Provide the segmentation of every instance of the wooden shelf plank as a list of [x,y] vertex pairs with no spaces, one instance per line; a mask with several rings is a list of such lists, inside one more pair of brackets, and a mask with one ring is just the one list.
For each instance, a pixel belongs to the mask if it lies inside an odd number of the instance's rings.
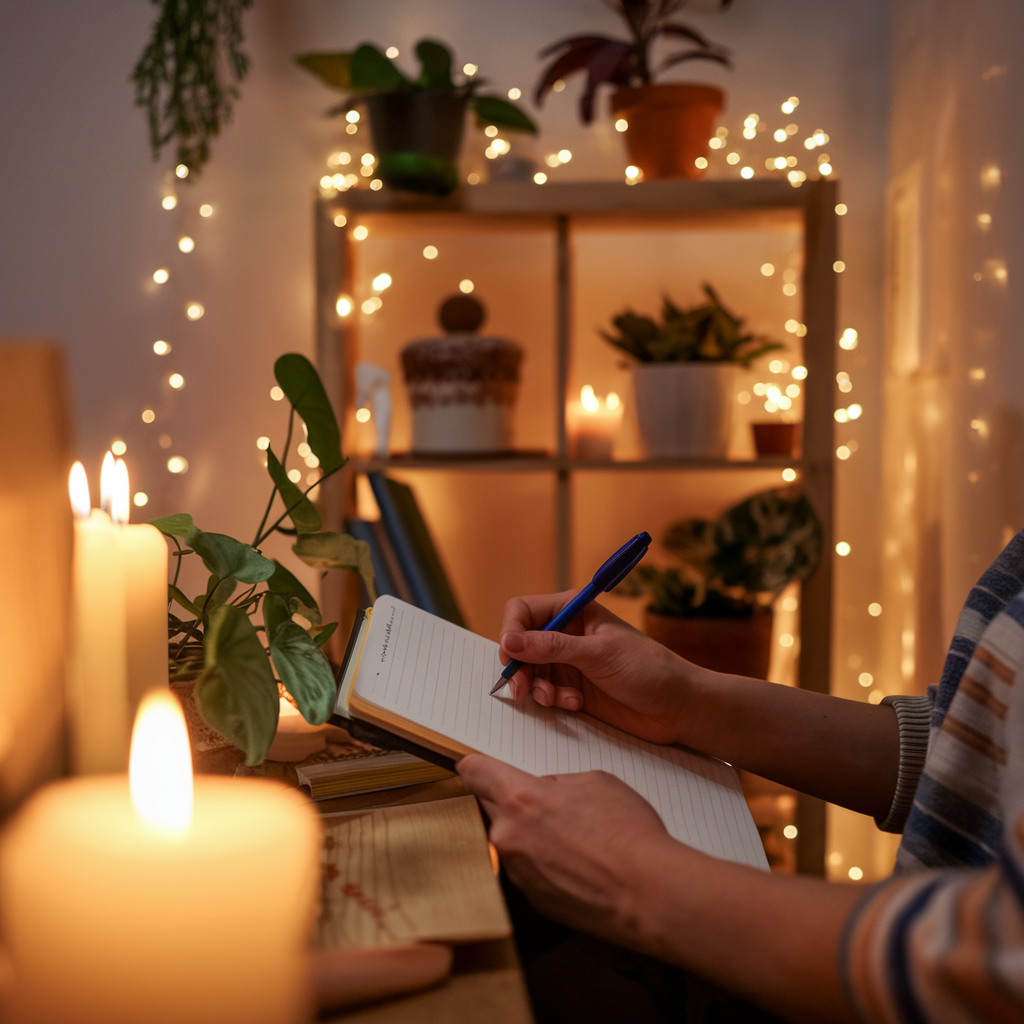
[[800,469],[802,459],[774,455],[745,460],[721,458],[671,458],[620,460],[588,460],[535,455],[531,453],[521,456],[462,455],[458,456],[434,456],[394,455],[387,459],[351,457],[349,467],[357,473],[393,470],[422,470],[483,471],[517,473],[526,472],[628,472],[694,470],[734,471]]

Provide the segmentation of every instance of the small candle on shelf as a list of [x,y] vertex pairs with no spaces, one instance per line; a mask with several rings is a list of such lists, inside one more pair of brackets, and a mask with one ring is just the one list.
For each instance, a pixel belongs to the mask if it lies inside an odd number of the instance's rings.
[[308,950],[318,879],[319,823],[311,805],[294,790],[266,780],[205,777],[193,780],[186,726],[175,696],[160,689],[141,703],[133,738],[129,774],[59,781],[38,792],[14,820],[0,845],[0,904],[14,979],[12,1020],[18,1022],[71,1021],[101,1024],[208,1024],[297,1024],[310,1018]]
[[611,459],[615,439],[620,429],[623,413],[622,401],[615,392],[610,392],[603,401],[597,397],[591,385],[584,385],[580,394],[580,400],[568,403],[566,412],[567,418],[567,429],[570,445],[570,454],[580,459]]

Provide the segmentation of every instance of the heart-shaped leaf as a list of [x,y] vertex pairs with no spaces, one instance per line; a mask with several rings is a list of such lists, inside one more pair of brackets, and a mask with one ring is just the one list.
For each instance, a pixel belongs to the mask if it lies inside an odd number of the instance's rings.
[[326,625],[315,635],[314,640],[318,647],[323,648],[327,642],[336,630],[339,624],[338,622],[333,622]]
[[297,353],[287,353],[277,359],[274,369],[275,378],[296,411],[307,425],[307,442],[318,459],[324,474],[341,468],[347,460],[342,456],[340,448],[340,435],[336,418],[316,369],[306,357]]
[[250,620],[241,610],[231,605],[220,605],[211,615],[204,646],[205,668],[195,686],[195,700],[202,717],[210,726],[245,752],[247,766],[263,762],[276,732],[279,710],[278,689],[266,652]]
[[285,469],[269,446],[267,452],[268,461],[267,466],[269,474],[277,487],[293,524],[299,533],[316,533],[321,529],[322,523],[320,514],[312,503],[302,492],[297,485],[290,480]]
[[147,521],[162,533],[169,536],[177,536],[185,538],[195,529],[191,515],[184,513],[179,513]]
[[292,612],[297,612],[302,615],[313,625],[319,625],[322,621],[321,612],[317,603],[297,578],[281,564],[274,560],[275,570],[273,575],[267,582],[268,590],[275,594],[279,594],[295,602]]
[[537,134],[537,126],[531,118],[513,104],[495,95],[474,96],[469,101],[476,113],[478,126],[485,127],[491,124],[513,130]]
[[374,575],[368,543],[357,540],[349,535],[334,532],[301,535],[293,546],[293,552],[306,563],[317,568],[327,568],[348,569],[359,573],[365,585],[371,601],[375,600]]
[[350,67],[350,88],[359,91],[396,91],[410,88],[411,84],[386,55],[370,44],[362,44],[352,53]]
[[258,583],[269,579],[274,574],[274,563],[252,547],[226,535],[202,532],[194,528],[187,541],[201,557],[208,570],[221,580],[231,577],[244,583]]
[[176,602],[194,616],[198,618],[201,614],[200,607],[188,599],[186,595],[177,587],[172,584],[168,584],[168,600]]
[[329,85],[341,91],[345,91],[351,88],[351,54],[344,52],[311,52],[294,58],[297,64],[316,75]]
[[292,696],[304,718],[313,725],[319,725],[327,720],[333,708],[337,685],[326,657],[307,632],[295,622],[288,620],[278,624],[270,644],[271,656],[281,681]]
[[417,85],[422,89],[433,90],[453,90],[451,75],[452,54],[449,49],[441,43],[428,39],[423,39],[416,45],[415,52],[421,63],[422,69]]

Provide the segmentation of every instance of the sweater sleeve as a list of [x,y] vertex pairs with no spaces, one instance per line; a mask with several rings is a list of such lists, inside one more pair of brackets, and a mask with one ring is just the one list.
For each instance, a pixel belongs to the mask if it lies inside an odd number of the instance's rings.
[[882,703],[894,707],[898,722],[900,750],[897,786],[890,809],[884,820],[875,819],[880,830],[900,834],[909,815],[924,766],[927,752],[933,701],[930,697],[889,696],[883,699]]

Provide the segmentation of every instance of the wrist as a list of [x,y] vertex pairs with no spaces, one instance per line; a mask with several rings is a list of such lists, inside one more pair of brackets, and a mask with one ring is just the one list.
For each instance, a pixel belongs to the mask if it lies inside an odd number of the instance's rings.
[[673,723],[676,743],[695,749],[702,749],[701,740],[705,737],[708,715],[709,699],[713,694],[713,678],[716,674],[683,658],[675,653],[665,650],[670,659],[666,669],[673,689],[679,696]]

